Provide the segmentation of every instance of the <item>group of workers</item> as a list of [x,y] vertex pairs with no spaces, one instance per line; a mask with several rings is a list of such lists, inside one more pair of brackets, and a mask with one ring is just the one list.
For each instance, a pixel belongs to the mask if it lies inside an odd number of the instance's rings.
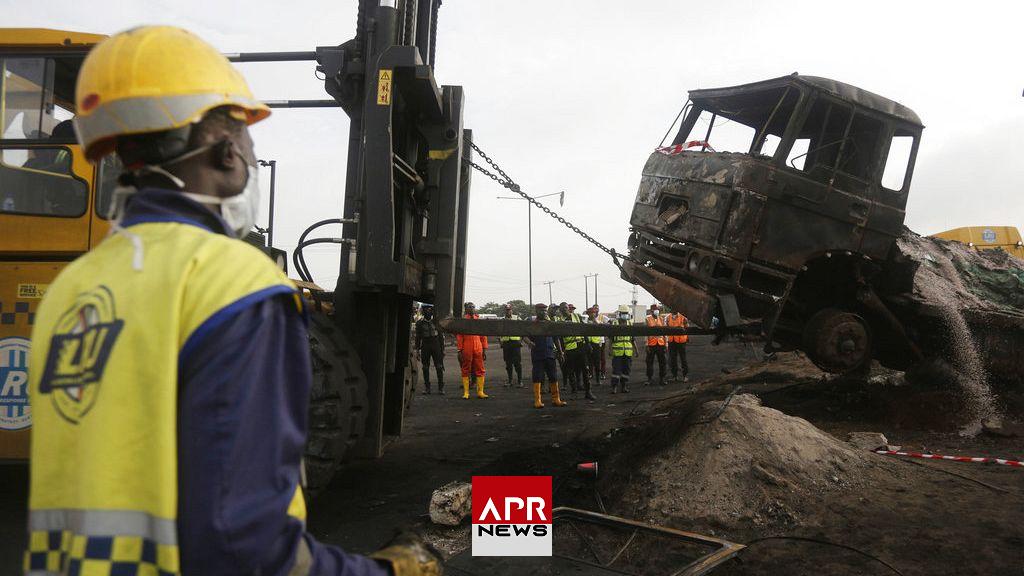
[[[612,371],[610,382],[610,393],[628,393],[632,360],[638,351],[634,336],[523,336],[507,335],[499,337],[506,373],[505,386],[523,388],[522,345],[526,344],[530,351],[534,404],[536,408],[544,407],[541,393],[544,382],[548,382],[553,406],[567,405],[560,397],[558,372],[560,371],[573,396],[582,390],[587,400],[596,400],[592,384],[606,378],[606,357],[611,356]],[[687,335],[653,335],[646,337],[646,385],[667,385],[667,372],[670,367],[673,380],[687,382],[689,369],[686,353]],[[425,394],[431,394],[430,363],[434,364],[438,392],[444,395],[444,339],[437,326],[432,307],[426,305],[415,327],[416,347],[420,355]],[[485,365],[488,343],[486,335],[457,334],[456,339],[462,382],[463,398],[470,399],[470,385],[474,385],[477,398],[488,398],[485,389]],[[596,304],[586,310],[586,316],[576,313],[574,304],[563,302],[557,305],[536,304],[533,317],[534,322],[561,322],[603,324],[610,322]],[[688,327],[686,316],[676,312],[662,316],[660,305],[652,304],[645,319],[646,326]],[[620,306],[616,313],[615,322],[625,326],[633,320],[629,306]],[[468,301],[464,306],[464,318],[479,319],[474,303]],[[504,320],[518,320],[510,304],[505,304]],[[654,373],[655,361],[658,365],[657,380]]]

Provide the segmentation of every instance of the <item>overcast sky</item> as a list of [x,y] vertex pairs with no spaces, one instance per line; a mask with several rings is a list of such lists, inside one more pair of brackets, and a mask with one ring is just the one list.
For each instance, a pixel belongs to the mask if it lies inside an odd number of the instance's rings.
[[[685,100],[687,90],[740,84],[798,72],[841,80],[896,100],[915,110],[926,125],[907,210],[907,225],[924,234],[966,225],[1024,225],[1022,142],[1024,138],[1024,75],[1020,71],[1022,4],[1014,2],[778,2],[762,1],[660,2],[521,0],[445,0],[439,19],[436,77],[440,83],[463,85],[467,97],[466,126],[473,129],[476,142],[532,195],[566,191],[566,206],[556,209],[604,243],[624,251],[629,217],[642,166]],[[139,24],[174,24],[189,28],[225,52],[299,50],[343,43],[354,34],[356,1],[156,1],[0,0],[5,27],[46,27],[108,34]],[[281,110],[252,130],[260,158],[278,160],[277,245],[289,250],[308,223],[340,213],[344,182],[348,121],[341,109],[333,110]],[[497,200],[504,190],[477,173],[472,188],[467,296],[478,304],[527,297],[526,208],[522,201]],[[557,223],[534,210],[534,301],[548,300],[546,280],[553,280],[553,299],[584,303],[584,274],[598,273],[600,305],[606,310],[630,299],[630,289],[605,256]],[[310,63],[240,64],[258,98],[326,98]],[[316,281],[332,288],[338,274],[335,248],[310,248]],[[653,301],[641,290],[640,303]]]

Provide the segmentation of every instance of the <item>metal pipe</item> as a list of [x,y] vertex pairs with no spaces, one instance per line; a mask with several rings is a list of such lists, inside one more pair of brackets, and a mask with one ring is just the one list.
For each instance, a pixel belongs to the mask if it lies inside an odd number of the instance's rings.
[[340,107],[340,104],[334,100],[266,100],[262,102],[271,108],[319,108]]
[[258,162],[261,166],[269,166],[271,171],[270,184],[269,205],[268,226],[267,231],[268,235],[267,242],[268,247],[273,247],[274,216],[275,212],[275,199],[276,177],[276,160],[265,161],[260,159]]
[[598,324],[567,322],[542,322],[523,320],[507,320],[503,319],[491,320],[472,319],[449,316],[438,321],[439,328],[446,332],[490,336],[636,336],[663,335],[716,335],[719,330],[691,327],[679,327],[638,325]]
[[275,62],[298,61],[312,61],[316,59],[316,51],[286,51],[284,52],[257,52],[235,53],[225,53],[223,54],[230,62]]

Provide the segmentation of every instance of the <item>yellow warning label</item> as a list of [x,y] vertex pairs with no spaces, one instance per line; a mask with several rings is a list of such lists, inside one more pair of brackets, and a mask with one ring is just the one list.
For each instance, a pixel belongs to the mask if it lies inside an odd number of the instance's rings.
[[429,150],[428,155],[429,160],[445,160],[451,156],[455,151],[455,147],[450,149],[440,150]]
[[45,292],[48,287],[48,284],[17,284],[17,298],[22,299],[40,299],[44,296]]
[[377,99],[377,104],[386,106],[391,104],[392,94],[392,77],[393,71],[389,69],[380,69],[379,73]]

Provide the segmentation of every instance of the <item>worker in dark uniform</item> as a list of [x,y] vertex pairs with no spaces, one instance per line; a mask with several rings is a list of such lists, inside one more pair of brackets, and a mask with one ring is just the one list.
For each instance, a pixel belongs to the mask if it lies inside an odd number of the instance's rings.
[[433,307],[429,305],[425,305],[422,310],[423,317],[415,323],[415,345],[420,355],[424,385],[424,394],[431,394],[430,373],[430,364],[432,360],[436,371],[438,393],[444,396],[444,370],[443,361],[445,344],[443,337],[436,324]]
[[242,76],[217,49],[182,28],[145,25],[108,37],[92,49],[82,63],[76,89],[76,133],[85,157],[94,164],[115,152],[126,168],[112,205],[112,234],[68,266],[51,283],[36,312],[29,375],[33,418],[26,574],[77,574],[434,576],[442,560],[423,543],[407,538],[366,558],[316,541],[306,530],[306,506],[300,483],[313,377],[304,304],[296,287],[261,251],[240,240],[253,227],[259,207],[257,159],[247,126],[268,117],[270,110],[252,95]]
[[[571,376],[576,386],[571,392],[575,393],[582,387],[586,400],[596,400],[591,389],[591,381],[589,377],[589,370],[587,369],[589,344],[586,338],[580,335],[566,336],[561,339],[562,349],[565,355],[565,369]],[[578,323],[583,323],[582,317],[574,312],[568,303],[562,302],[559,307],[563,322]]]
[[[663,386],[666,384],[666,359],[667,339],[665,335],[650,335],[647,337],[646,358],[646,374],[647,378],[646,385],[650,386],[653,382],[653,365],[656,359],[659,366],[659,378],[658,383]],[[646,319],[646,325],[650,327],[661,327],[665,326],[664,318],[660,316],[660,306],[656,303],[650,306],[649,313]]]
[[[624,394],[629,392],[628,385],[632,360],[636,350],[634,337],[626,335],[611,336],[611,352],[612,360],[611,393],[615,394],[619,388]],[[623,305],[618,308],[617,319],[619,325],[628,325],[630,320],[630,310],[628,306]]]
[[[557,349],[554,338],[550,336],[531,336],[523,339],[531,351],[533,392],[534,400],[534,407],[539,409],[544,407],[542,400],[542,385],[546,377],[549,384],[552,404],[557,407],[564,407],[567,403],[561,400],[558,382],[558,374],[556,368]],[[547,314],[547,306],[542,303],[535,305],[535,322],[544,322],[549,321]]]
[[[503,359],[505,364],[507,376],[505,387],[511,387],[513,384],[513,373],[516,377],[515,382],[521,388],[524,386],[522,380],[521,349],[521,337],[517,336],[500,336],[499,340],[503,353]],[[512,314],[512,306],[506,303],[504,318],[510,320],[519,320]]]

